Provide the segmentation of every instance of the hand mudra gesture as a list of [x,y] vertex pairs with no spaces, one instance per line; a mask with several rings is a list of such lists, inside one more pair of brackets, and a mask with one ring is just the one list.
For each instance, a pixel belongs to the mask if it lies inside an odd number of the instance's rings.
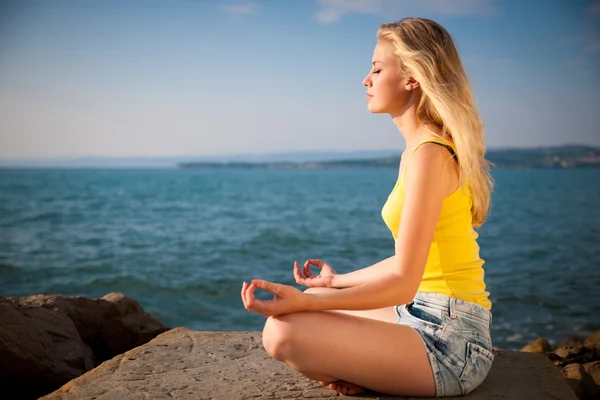
[[[301,271],[298,261],[294,261],[294,269],[293,271],[296,283],[309,287],[333,287],[333,280],[335,275],[337,275],[336,271],[328,264],[320,260],[310,259],[304,263],[304,267]],[[311,272],[310,267],[312,265],[320,269],[320,273],[316,276]]]

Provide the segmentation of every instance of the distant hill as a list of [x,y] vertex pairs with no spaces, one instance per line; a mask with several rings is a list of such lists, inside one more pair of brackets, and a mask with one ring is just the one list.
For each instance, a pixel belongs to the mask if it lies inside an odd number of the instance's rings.
[[565,146],[516,149],[490,150],[487,154],[487,159],[498,168],[577,168],[600,167],[600,148],[581,145],[569,145]]
[[[527,169],[548,168],[600,168],[600,148],[596,147],[580,145],[531,148],[494,149],[486,152],[486,157],[492,164],[493,168]],[[232,168],[255,169],[289,169],[374,168],[397,168],[400,160],[400,154],[382,157],[358,159],[346,159],[323,161],[291,162],[186,162],[178,163],[177,167],[183,169],[228,169]]]
[[[231,168],[260,169],[357,168],[397,168],[400,160],[400,152],[387,150],[366,150],[364,151],[305,151],[265,154],[247,154],[192,157],[188,156],[174,157],[71,157],[36,159],[0,159],[0,167],[19,168],[154,168],[215,169]],[[497,168],[572,168],[599,167],[600,148],[586,145],[567,145],[550,147],[489,149],[486,156]]]
[[344,159],[364,159],[391,156],[397,152],[389,150],[361,150],[359,151],[302,151],[265,154],[240,154],[228,155],[194,156],[146,157],[117,157],[83,156],[19,159],[0,159],[0,167],[68,168],[172,168],[179,163],[273,163],[285,162],[301,163],[313,160],[326,161]]

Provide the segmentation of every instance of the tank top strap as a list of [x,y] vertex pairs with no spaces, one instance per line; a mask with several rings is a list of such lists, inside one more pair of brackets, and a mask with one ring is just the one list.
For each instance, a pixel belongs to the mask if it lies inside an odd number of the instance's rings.
[[430,137],[420,142],[414,146],[408,157],[406,164],[403,169],[401,177],[402,182],[407,168],[410,163],[412,156],[420,146],[426,143],[436,143],[448,148],[452,154],[453,158],[457,159],[456,149],[455,145],[451,142],[447,140],[440,137]]
[[423,144],[431,142],[440,144],[445,146],[451,148],[454,153],[456,153],[456,148],[454,144],[450,141],[446,139],[444,139],[440,137],[428,137],[430,138],[425,139],[415,146],[411,153],[411,155],[416,151],[418,147],[419,147]]

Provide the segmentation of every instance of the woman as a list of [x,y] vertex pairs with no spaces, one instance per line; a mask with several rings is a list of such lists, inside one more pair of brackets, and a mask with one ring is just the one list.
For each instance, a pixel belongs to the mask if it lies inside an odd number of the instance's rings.
[[[395,255],[369,267],[345,274],[338,274],[327,264],[319,260],[307,260],[302,271],[295,261],[293,272],[297,283],[310,287],[304,293],[293,287],[261,280],[243,283],[241,295],[246,309],[268,316],[263,333],[263,344],[269,355],[286,363],[299,372],[343,394],[356,394],[368,389],[385,394],[408,396],[448,396],[469,393],[485,379],[493,360],[491,337],[491,303],[485,290],[483,260],[479,257],[478,234],[473,230],[485,221],[489,207],[492,182],[484,155],[483,123],[477,113],[468,80],[449,32],[433,21],[419,17],[380,26],[371,69],[363,83],[366,88],[369,112],[390,114],[407,143],[399,167],[399,177],[382,210],[382,215],[395,240]],[[256,287],[275,294],[272,301],[257,300],[254,294]],[[320,275],[312,275],[310,264],[320,268]]]

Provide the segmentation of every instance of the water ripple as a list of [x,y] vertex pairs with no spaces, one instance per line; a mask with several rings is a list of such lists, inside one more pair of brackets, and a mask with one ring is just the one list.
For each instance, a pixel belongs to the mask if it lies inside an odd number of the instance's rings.
[[[195,329],[226,330],[260,330],[265,317],[244,311],[239,296],[242,281],[257,277],[293,284],[292,263],[310,258],[323,258],[342,273],[373,264],[394,254],[393,240],[379,213],[396,179],[398,170],[276,171],[82,170],[0,170],[0,295],[18,296],[36,293],[61,293],[69,295],[101,296],[112,291],[121,291],[136,298],[146,309],[169,326],[185,325]],[[585,335],[600,327],[596,312],[600,307],[595,287],[600,286],[600,216],[596,209],[600,196],[600,170],[500,171],[494,171],[496,187],[490,219],[478,232],[488,287],[494,307],[492,335],[496,346],[515,349],[542,335],[554,342],[570,335]]]

